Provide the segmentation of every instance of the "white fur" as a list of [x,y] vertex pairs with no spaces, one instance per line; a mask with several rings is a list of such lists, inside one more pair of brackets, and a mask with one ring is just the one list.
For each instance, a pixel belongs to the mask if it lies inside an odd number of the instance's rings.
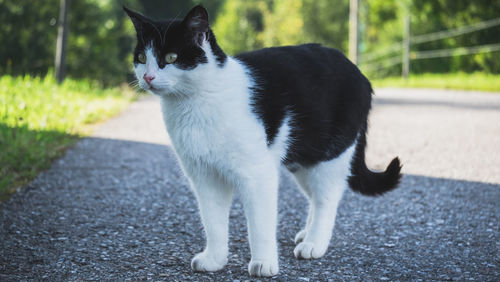
[[272,144],[269,146],[269,150],[271,151],[279,165],[286,156],[288,149],[291,142],[290,135],[290,131],[291,115],[286,116],[279,130],[277,135],[274,139]]
[[[251,275],[270,276],[278,274],[278,252],[276,242],[278,174],[280,162],[286,155],[289,143],[291,114],[285,119],[272,145],[268,147],[264,128],[250,107],[250,88],[253,83],[244,66],[230,57],[223,68],[219,67],[206,41],[202,47],[209,61],[191,70],[182,70],[171,64],[159,69],[150,46],[146,51],[147,62],[136,66],[135,71],[141,87],[161,96],[164,121],[176,152],[184,170],[190,180],[199,204],[199,208],[207,239],[204,251],[193,258],[192,266],[195,271],[213,271],[221,269],[227,263],[228,247],[228,219],[233,191],[239,192],[243,202],[248,224],[250,245],[252,256],[248,269]],[[308,243],[315,258],[326,250],[335,215],[322,215],[329,211],[334,213],[344,188],[353,146],[338,159],[320,164],[312,168],[299,170],[295,175],[310,193],[314,213],[306,230],[303,242],[297,247],[301,253]],[[152,89],[143,79],[144,74],[155,76],[151,83]],[[325,203],[334,203],[334,207],[327,208]]]
[[306,259],[322,257],[326,251],[328,246],[335,221],[337,209],[344,190],[348,185],[347,181],[350,174],[351,161],[354,153],[356,142],[355,142],[338,157],[332,160],[320,163],[314,166],[306,168],[301,168],[294,173],[296,180],[305,193],[309,201],[309,212],[305,228],[296,235],[295,240],[298,244],[294,250],[294,253],[297,258],[302,258]]

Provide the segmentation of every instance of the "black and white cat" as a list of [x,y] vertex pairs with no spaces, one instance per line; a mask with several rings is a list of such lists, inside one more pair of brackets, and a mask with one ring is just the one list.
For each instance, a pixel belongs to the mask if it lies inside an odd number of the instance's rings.
[[276,240],[278,179],[280,165],[284,164],[293,174],[309,201],[309,212],[306,225],[295,237],[296,247],[293,254],[299,259],[321,258],[327,250],[335,221],[337,207],[346,186],[364,195],[379,195],[396,187],[401,176],[398,157],[392,160],[384,173],[374,173],[368,169],[364,160],[366,141],[367,119],[371,104],[372,87],[370,83],[350,61],[338,51],[315,44],[264,49],[229,57],[221,50],[209,25],[207,12],[202,6],[195,6],[183,20],[154,20],[124,8],[136,27],[138,41],[134,54],[134,68],[140,87],[161,97],[164,121],[176,153],[196,195],[206,235],[206,248],[192,259],[191,266],[195,271],[214,271],[222,269],[228,261],[228,219],[233,193],[238,192],[243,202],[248,224],[251,259],[248,268],[250,274],[256,276],[272,276],[278,273],[278,252]]

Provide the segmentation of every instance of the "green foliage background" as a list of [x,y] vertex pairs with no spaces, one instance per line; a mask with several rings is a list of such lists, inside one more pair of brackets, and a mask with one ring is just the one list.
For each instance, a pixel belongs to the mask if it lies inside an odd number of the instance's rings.
[[99,84],[94,81],[66,79],[63,84],[57,84],[51,74],[42,79],[38,77],[14,77],[0,75],[0,200],[9,195],[13,188],[23,185],[37,175],[40,171],[48,168],[54,159],[61,156],[63,152],[81,136],[88,133],[90,124],[101,121],[123,110],[132,98],[132,94],[124,95],[125,89],[115,88],[102,89]]
[[213,28],[221,47],[230,54],[235,54],[241,52],[269,46],[291,45],[314,42],[320,43],[346,51],[348,44],[348,25],[349,1],[343,0],[260,0],[247,1],[243,0],[230,0],[225,2]]
[[[156,18],[182,18],[193,5],[201,3],[209,10],[212,26],[222,48],[229,54],[270,46],[318,42],[347,52],[348,34],[349,0],[132,0],[72,0],[69,13],[70,33],[67,54],[67,74],[73,78],[88,78],[100,81],[106,85],[114,85],[124,81],[131,72],[131,53],[135,39],[133,27],[122,10],[122,4]],[[500,16],[500,1],[480,0],[360,0],[361,53],[380,52],[402,40],[402,21],[405,9],[411,12],[411,33],[417,35],[468,25]],[[44,75],[53,68],[59,0],[0,0],[0,74],[23,75]],[[412,73],[436,72],[475,72],[500,73],[500,52],[413,61],[411,67]],[[480,45],[500,42],[500,26],[468,34],[414,46],[411,51],[428,50]],[[400,75],[400,64],[377,72],[379,76]],[[396,52],[384,59],[400,54]]]
[[[361,0],[362,40],[361,51],[367,53],[381,51],[403,40],[403,17],[407,8],[410,14],[410,34],[415,35],[421,35],[465,26],[500,17],[500,1],[482,0],[467,1],[461,0],[371,0],[365,1]],[[500,74],[500,52],[495,52],[451,57],[417,60],[411,61],[411,73],[418,73],[435,72],[433,73],[464,72],[469,73],[479,71]],[[500,25],[478,31],[440,40],[410,46],[412,51],[420,51],[475,46],[496,43],[500,43]],[[387,76],[399,75],[401,71],[401,64],[393,67],[381,70],[377,75],[382,77]],[[400,55],[401,51],[391,54],[385,57]]]
[[[337,48],[346,53],[348,46],[348,30],[349,0],[233,0],[225,2],[213,28],[223,49],[231,54],[269,46],[298,44],[312,42],[318,42],[328,46]],[[465,0],[360,0],[360,52],[365,55],[374,52],[380,53],[396,44],[401,45],[403,37],[403,19],[406,10],[410,12],[411,35],[420,35],[465,26],[483,21],[500,17],[500,1],[480,0],[471,1]],[[500,73],[500,52],[488,53],[442,58],[411,61],[411,73],[422,73],[473,72]],[[500,26],[490,28],[450,38],[411,46],[411,51],[419,51],[474,46],[495,43],[500,43]],[[372,73],[368,72],[369,76],[388,76],[399,75],[401,71],[401,64]],[[393,56],[401,56],[401,50],[382,57],[381,62]]]
[[[156,18],[171,18],[184,16],[190,8],[201,1],[187,0],[71,0],[69,14],[69,31],[66,65],[68,75],[73,78],[88,78],[99,81],[105,85],[115,85],[126,80],[131,71],[132,52],[135,38],[135,32],[131,23],[122,9],[122,4]],[[44,75],[53,68],[57,33],[57,24],[60,0],[0,0],[0,74],[19,75]],[[211,12],[215,13],[223,2],[219,0],[207,0],[202,2]]]

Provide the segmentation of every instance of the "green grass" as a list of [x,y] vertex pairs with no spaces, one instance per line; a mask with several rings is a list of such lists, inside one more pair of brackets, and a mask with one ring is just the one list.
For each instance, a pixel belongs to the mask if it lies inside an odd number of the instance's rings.
[[459,73],[437,74],[432,73],[411,75],[408,80],[404,80],[400,77],[395,77],[380,79],[376,79],[372,81],[375,87],[399,87],[422,88],[458,89],[459,90],[472,90],[483,91],[500,92],[500,74],[490,74],[479,72],[474,73]]
[[96,83],[88,81],[79,81],[68,79],[60,86],[49,75],[45,78],[31,77],[18,77],[4,76],[0,77],[0,199],[5,199],[18,187],[28,182],[40,172],[50,167],[53,160],[61,156],[67,148],[73,144],[78,138],[87,134],[91,131],[91,125],[118,113],[126,107],[132,98],[131,92],[126,89],[115,88],[103,89]]

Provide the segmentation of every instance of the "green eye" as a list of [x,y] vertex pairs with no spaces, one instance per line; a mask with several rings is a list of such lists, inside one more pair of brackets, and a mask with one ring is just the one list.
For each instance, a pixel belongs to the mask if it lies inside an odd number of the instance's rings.
[[138,61],[143,64],[147,63],[146,62],[146,55],[143,53],[139,53],[138,57]]
[[175,53],[167,53],[165,57],[166,62],[170,64],[176,61],[177,57],[177,54]]

